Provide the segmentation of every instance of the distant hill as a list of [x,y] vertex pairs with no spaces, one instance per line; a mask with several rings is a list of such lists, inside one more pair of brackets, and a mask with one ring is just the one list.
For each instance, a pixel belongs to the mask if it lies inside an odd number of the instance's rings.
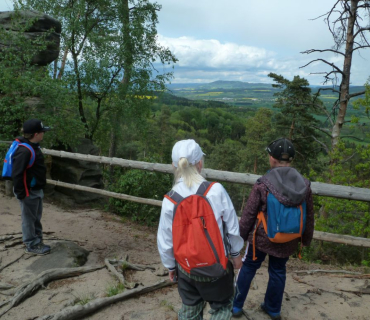
[[[201,90],[206,90],[211,91],[219,89],[226,90],[257,89],[272,89],[272,83],[253,83],[238,81],[232,81],[219,80],[209,83],[179,83],[166,85],[168,89],[173,91],[190,89]],[[362,86],[350,86],[350,93],[364,91],[366,87]],[[317,91],[320,88],[326,89],[333,88],[332,86],[324,86],[312,85],[311,88],[313,93]],[[321,93],[323,95],[331,95],[334,93],[329,90],[322,90]]]

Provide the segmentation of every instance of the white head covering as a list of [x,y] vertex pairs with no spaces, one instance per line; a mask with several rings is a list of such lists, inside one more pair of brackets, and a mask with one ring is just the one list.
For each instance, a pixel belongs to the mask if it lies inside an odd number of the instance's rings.
[[174,146],[172,150],[172,157],[173,165],[178,168],[178,163],[181,158],[187,158],[188,162],[193,165],[194,165],[200,161],[205,154],[202,151],[199,145],[193,139],[190,139],[186,140],[182,140],[177,142]]

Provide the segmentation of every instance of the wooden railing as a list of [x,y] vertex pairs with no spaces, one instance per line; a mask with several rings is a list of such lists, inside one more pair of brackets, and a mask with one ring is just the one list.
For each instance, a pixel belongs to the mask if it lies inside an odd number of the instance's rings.
[[[135,169],[145,170],[166,173],[173,173],[172,165],[167,164],[153,163],[138,161],[127,160],[119,158],[112,158],[59,151],[47,149],[42,149],[44,154],[62,158],[66,158],[104,164],[113,165]],[[314,195],[370,202],[370,189],[336,185],[324,183],[312,182],[311,188]],[[71,189],[89,192],[118,199],[156,206],[162,206],[162,201],[137,197],[94,188],[86,187],[48,179],[47,183],[53,185]],[[253,185],[260,176],[247,173],[239,173],[207,169],[201,171],[205,179],[220,181],[236,183],[240,184]],[[370,248],[370,239],[315,231],[313,239],[356,246]]]

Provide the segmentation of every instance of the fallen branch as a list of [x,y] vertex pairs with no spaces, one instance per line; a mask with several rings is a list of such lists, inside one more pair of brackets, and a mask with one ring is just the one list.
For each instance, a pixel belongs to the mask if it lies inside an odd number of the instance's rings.
[[330,277],[335,277],[346,278],[363,279],[370,279],[370,274],[364,274],[360,275],[330,275]]
[[48,283],[54,280],[66,278],[71,277],[78,276],[82,274],[95,271],[104,268],[104,266],[95,266],[93,267],[64,268],[56,269],[52,269],[42,272],[39,276],[27,283],[18,287],[16,292],[12,299],[2,304],[3,305],[10,303],[10,306],[4,311],[0,314],[0,318],[5,314],[12,308],[18,305],[28,297],[35,293],[40,287],[44,287]]
[[298,275],[302,275],[306,274],[309,275],[317,273],[338,273],[347,274],[356,275],[360,275],[362,274],[358,272],[354,272],[342,270],[323,270],[320,269],[316,270],[312,270],[296,271],[295,273]]
[[146,293],[175,284],[169,280],[165,280],[156,284],[139,288],[124,292],[120,294],[111,297],[103,298],[99,298],[92,301],[83,306],[79,305],[64,309],[56,314],[51,315],[47,315],[37,318],[37,320],[71,320],[80,319],[88,315],[93,313],[98,310],[105,307],[117,302],[125,300],[138,295]]
[[337,290],[345,292],[353,293],[357,295],[368,294],[370,294],[370,287],[365,287],[361,288],[361,287],[357,289],[348,289],[336,288]]
[[1,272],[6,268],[19,260],[26,254],[24,253],[16,259],[12,261],[6,265],[0,268],[0,272]]

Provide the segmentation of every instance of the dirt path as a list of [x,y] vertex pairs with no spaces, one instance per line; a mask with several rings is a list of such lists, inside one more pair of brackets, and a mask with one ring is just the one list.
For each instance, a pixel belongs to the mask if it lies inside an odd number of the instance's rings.
[[[136,225],[127,221],[123,222],[116,216],[94,209],[79,209],[67,210],[45,201],[43,221],[44,230],[51,232],[57,238],[74,241],[90,252],[87,265],[102,265],[105,257],[118,259],[129,255],[129,262],[152,265],[160,269],[161,265],[156,246],[156,229]],[[361,320],[370,319],[370,294],[360,295],[339,290],[353,290],[366,286],[365,280],[336,277],[321,273],[309,275],[297,275],[296,270],[313,270],[326,268],[319,265],[309,265],[292,258],[288,265],[288,272],[282,312],[283,319],[342,319]],[[108,288],[112,288],[117,282],[105,267],[104,269],[77,277],[52,282],[46,287],[7,313],[2,319],[24,320],[35,319],[40,316],[55,313],[76,301],[106,296]],[[177,312],[181,305],[176,286],[172,286],[116,304],[84,319],[98,320],[103,319],[115,320],[154,319],[164,320],[177,319]],[[16,200],[0,194],[0,236],[20,232],[20,209]],[[43,258],[24,255],[18,261],[0,272],[0,283],[8,283],[16,286],[29,279],[33,276],[27,267],[37,259]],[[255,290],[251,290],[248,301],[245,305],[249,319],[260,320],[268,319],[259,308],[259,304],[263,301],[264,291],[266,287],[267,269],[265,265],[257,273]],[[126,280],[134,282],[139,282],[146,285],[155,283],[167,277],[157,275],[151,271],[147,270],[140,272],[127,271]],[[0,243],[0,268],[23,254],[23,245],[18,245],[1,252],[4,245]],[[0,304],[10,298],[0,291]],[[53,247],[53,240],[44,241]],[[205,312],[205,319],[209,319],[209,314]],[[341,269],[333,266],[329,269]]]

